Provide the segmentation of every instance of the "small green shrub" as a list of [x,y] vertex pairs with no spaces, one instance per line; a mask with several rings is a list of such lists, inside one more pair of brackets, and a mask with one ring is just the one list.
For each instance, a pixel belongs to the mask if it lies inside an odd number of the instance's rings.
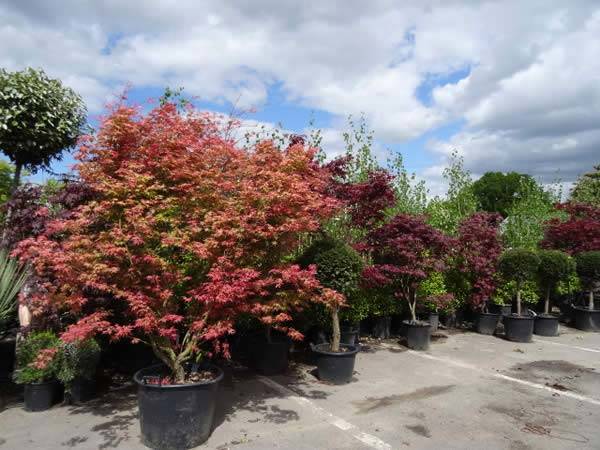
[[536,253],[530,250],[522,249],[512,249],[504,252],[499,261],[499,268],[502,275],[505,280],[515,282],[516,286],[517,310],[517,314],[521,315],[521,299],[523,284],[528,281],[532,281],[535,277],[540,264],[540,260]]
[[[511,305],[513,300],[516,298],[517,290],[517,284],[513,281],[508,282],[504,281],[500,281],[497,286],[494,294],[491,299],[493,304],[502,305]],[[532,280],[524,282],[521,287],[521,299],[522,303],[533,305],[538,303],[540,297],[538,291],[538,287],[536,282]]]
[[550,310],[550,296],[552,291],[561,280],[565,280],[574,269],[575,263],[569,255],[559,250],[539,250],[538,255],[540,262],[537,273],[540,286],[545,296],[545,303],[544,312],[547,314]]
[[81,378],[90,380],[94,378],[97,366],[99,362],[101,349],[97,342],[93,339],[87,339],[82,341],[63,344],[60,359],[59,370],[56,377],[64,384],[68,391],[74,379]]
[[454,296],[448,292],[445,279],[444,274],[439,272],[432,272],[419,286],[417,290],[417,296],[424,299],[422,304],[427,311],[434,312],[448,312],[449,309],[454,309]]
[[594,290],[596,286],[600,281],[600,251],[589,251],[580,253],[575,256],[576,262],[576,269],[580,279],[583,288],[589,291],[589,298],[588,305],[589,309],[594,309]]
[[56,334],[50,331],[44,331],[40,332],[33,332],[26,337],[18,346],[16,355],[17,363],[17,369],[14,375],[15,382],[19,384],[24,384],[37,383],[50,380],[55,379],[60,368],[60,341]]

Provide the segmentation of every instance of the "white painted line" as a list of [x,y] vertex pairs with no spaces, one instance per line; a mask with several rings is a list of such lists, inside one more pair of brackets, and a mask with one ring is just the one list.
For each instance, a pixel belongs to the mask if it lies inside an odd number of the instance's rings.
[[[553,388],[549,386],[531,382],[517,378],[485,370],[473,365],[459,361],[435,356],[429,354],[410,350],[406,352],[424,359],[428,359],[480,373],[497,378],[527,386],[533,388],[542,390],[567,397],[598,406],[600,406],[600,400],[588,397],[568,391]],[[382,344],[383,347],[396,348],[395,346],[388,344]]]
[[555,342],[549,340],[543,339],[536,337],[534,342],[542,342],[551,344],[575,349],[589,352],[600,353],[600,349],[594,349],[585,347],[577,346],[570,345],[561,343]]
[[271,379],[263,376],[257,376],[259,381],[277,391],[281,394],[295,402],[311,410],[320,416],[330,424],[341,430],[346,432],[359,441],[371,448],[381,450],[389,450],[393,447],[375,436],[362,432],[359,428],[343,419],[334,415],[317,405],[307,398],[298,395],[293,391]]

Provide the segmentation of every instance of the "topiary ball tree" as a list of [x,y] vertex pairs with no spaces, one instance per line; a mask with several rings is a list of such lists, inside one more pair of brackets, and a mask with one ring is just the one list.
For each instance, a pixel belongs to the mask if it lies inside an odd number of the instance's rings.
[[542,250],[537,253],[540,261],[538,269],[538,277],[540,285],[545,295],[544,314],[550,313],[550,294],[560,281],[565,280],[573,270],[575,265],[573,259],[567,254],[558,250]]
[[[356,294],[359,284],[363,267],[362,257],[353,249],[343,242],[328,238],[324,238],[313,243],[300,258],[299,262],[303,265],[315,264],[317,268],[317,278],[322,286],[334,290],[348,298]],[[331,315],[332,325],[332,334],[331,351],[339,352],[340,340],[339,310],[342,305],[334,302],[327,305]]]
[[517,315],[521,315],[521,290],[523,283],[534,278],[540,264],[540,259],[536,253],[530,250],[522,249],[512,249],[507,251],[500,257],[499,264],[499,269],[505,279],[515,282],[517,287]]
[[18,186],[23,168],[35,173],[38,169],[48,167],[53,159],[59,159],[64,149],[74,147],[86,121],[86,108],[80,96],[71,89],[62,85],[61,81],[49,78],[43,70],[28,69],[10,73],[0,68],[0,149],[11,161],[15,166],[12,186],[13,190]]
[[594,289],[600,280],[600,251],[581,252],[575,256],[577,267],[576,266],[577,273],[580,278],[583,288],[589,290],[588,307],[590,310],[594,310]]

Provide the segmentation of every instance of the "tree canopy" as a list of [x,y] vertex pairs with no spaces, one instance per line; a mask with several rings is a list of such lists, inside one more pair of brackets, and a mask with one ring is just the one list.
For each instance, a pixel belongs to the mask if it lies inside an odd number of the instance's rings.
[[500,213],[503,217],[507,216],[512,205],[523,197],[524,192],[529,188],[539,188],[536,182],[530,175],[513,172],[504,173],[502,172],[486,172],[482,177],[473,183],[473,192],[477,199],[479,209],[484,211]]

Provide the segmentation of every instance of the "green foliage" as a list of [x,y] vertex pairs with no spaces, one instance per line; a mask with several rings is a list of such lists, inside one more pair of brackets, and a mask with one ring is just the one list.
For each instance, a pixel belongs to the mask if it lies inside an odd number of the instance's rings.
[[575,255],[576,263],[576,269],[584,288],[589,289],[593,289],[595,284],[600,281],[600,251],[590,251],[588,252],[583,252]]
[[425,212],[428,216],[428,223],[434,227],[450,235],[455,235],[461,222],[466,218],[472,215],[477,209],[477,201],[472,188],[473,184],[470,172],[464,168],[464,159],[459,156],[457,152],[453,152],[451,156],[451,161],[449,167],[445,168],[443,174],[444,179],[449,183],[448,191],[445,199],[435,197],[428,205]]
[[[502,281],[504,282],[499,282],[491,299],[493,304],[504,305],[510,305],[515,298],[517,293],[517,283],[514,281]],[[537,304],[540,298],[536,282],[534,280],[530,280],[523,283],[521,287],[521,301],[527,304]]]
[[515,281],[518,285],[531,280],[535,277],[540,263],[540,260],[536,253],[532,251],[524,249],[511,249],[504,252],[500,258],[499,263],[499,268],[504,278],[508,281]]
[[[15,383],[22,384],[37,383],[50,380],[55,379],[60,367],[60,341],[56,334],[50,331],[44,331],[40,332],[32,332],[18,345],[16,354],[17,368],[14,374]],[[43,358],[45,351],[48,358]]]
[[0,68],[0,150],[15,164],[18,173],[22,167],[34,173],[40,168],[48,167],[53,158],[59,159],[62,151],[75,145],[86,120],[86,109],[81,97],[72,90],[62,85],[59,80],[51,79],[42,71],[29,68],[23,71],[11,73]]
[[97,366],[99,362],[101,349],[97,342],[93,339],[87,339],[82,341],[77,341],[63,344],[60,358],[59,369],[57,375],[58,380],[62,382],[68,391],[73,381],[77,378],[84,378],[90,380],[94,378]]
[[[424,299],[423,305],[428,311],[435,312],[439,310],[447,310],[454,309],[456,305],[455,299],[448,295],[448,289],[446,285],[446,279],[443,273],[439,272],[432,272],[426,279],[422,281],[417,289],[417,297]],[[448,300],[443,302],[441,306],[439,299],[445,299],[447,296]]]
[[343,139],[345,147],[345,155],[351,157],[351,161],[348,167],[347,177],[349,182],[362,182],[366,181],[369,173],[379,168],[379,165],[373,151],[374,135],[373,131],[369,129],[365,117],[361,116],[356,122],[352,116],[348,116],[348,129],[343,132]]
[[553,289],[560,280],[566,280],[570,274],[574,271],[575,265],[574,260],[567,254],[558,250],[539,250],[538,255],[540,262],[538,269],[538,277],[541,287],[545,289]]
[[578,203],[583,203],[595,206],[600,208],[600,164],[595,166],[593,171],[585,174],[578,179],[571,192],[571,201]]
[[526,191],[537,190],[540,195],[544,193],[532,177],[526,174],[522,174],[515,172],[510,172],[505,174],[501,172],[487,172],[479,179],[473,183],[473,191],[477,199],[479,209],[489,212],[495,212],[500,214],[504,217],[509,216],[509,211],[512,206],[523,198]]
[[388,159],[388,166],[394,178],[392,184],[395,192],[396,204],[387,214],[391,217],[399,213],[416,214],[424,214],[427,204],[427,196],[428,192],[424,180],[417,181],[415,173],[409,174],[404,165],[402,154],[398,152]]
[[555,290],[558,295],[569,295],[574,294],[581,291],[581,282],[578,275],[577,275],[575,262],[573,260],[572,270],[564,279],[559,281],[556,286]]
[[0,249],[0,333],[14,316],[16,308],[16,302],[17,296],[26,281],[27,275],[27,269],[21,266],[16,259],[10,257],[6,249]]
[[519,190],[519,195],[506,210],[507,218],[502,227],[502,235],[504,243],[507,248],[522,248],[532,250],[536,250],[544,237],[544,223],[551,219],[563,217],[564,213],[555,209],[552,203],[560,199],[560,192],[546,191],[534,181],[527,178],[522,181],[522,185]]
[[9,198],[13,182],[14,172],[14,166],[3,160],[0,160],[0,204],[5,203]]

